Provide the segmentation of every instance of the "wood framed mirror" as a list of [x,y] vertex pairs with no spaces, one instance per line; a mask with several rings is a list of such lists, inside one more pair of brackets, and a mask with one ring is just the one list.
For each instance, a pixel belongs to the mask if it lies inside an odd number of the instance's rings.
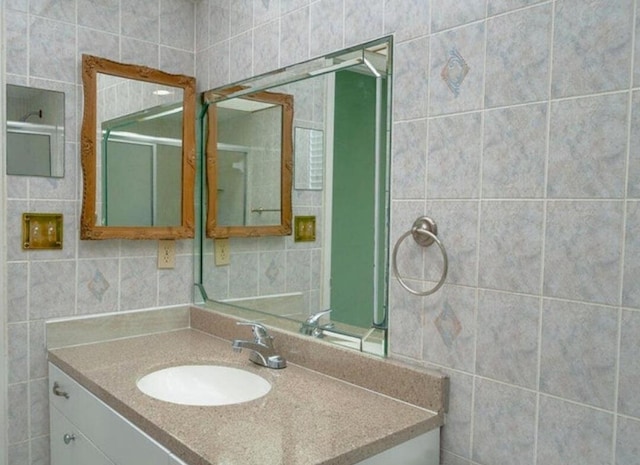
[[292,231],[292,210],[291,203],[292,171],[293,96],[284,93],[258,92],[233,98],[233,91],[221,95],[212,91],[204,94],[207,105],[207,128],[206,161],[208,196],[206,231],[207,237],[219,238],[238,237],[275,236],[289,235]]
[[81,155],[83,178],[83,196],[80,233],[81,239],[181,239],[194,237],[194,189],[196,162],[195,145],[195,78],[183,75],[172,74],[144,66],[125,64],[89,55],[83,55],[82,72],[84,95],[84,108],[81,138]]

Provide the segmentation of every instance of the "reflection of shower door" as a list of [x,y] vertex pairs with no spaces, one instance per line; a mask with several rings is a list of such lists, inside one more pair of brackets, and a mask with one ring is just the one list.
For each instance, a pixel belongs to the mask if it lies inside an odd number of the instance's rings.
[[218,143],[217,160],[217,223],[220,225],[228,226],[247,225],[247,184],[246,179],[248,175],[247,170],[247,148],[240,147]]
[[107,141],[107,155],[105,161],[105,171],[104,196],[105,224],[109,226],[151,226],[153,222],[153,168],[154,146],[150,144],[111,141]]

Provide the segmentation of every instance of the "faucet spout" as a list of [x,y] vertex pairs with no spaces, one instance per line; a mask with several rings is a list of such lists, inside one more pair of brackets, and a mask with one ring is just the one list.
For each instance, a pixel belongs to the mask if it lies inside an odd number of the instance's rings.
[[254,341],[236,339],[232,341],[232,348],[235,352],[239,352],[244,348],[251,350],[249,360],[255,363],[269,368],[280,369],[286,367],[286,360],[281,356],[276,354],[273,344],[273,337],[269,335],[267,329],[261,324],[253,322],[248,323],[238,322],[237,325],[246,325],[251,326],[254,336]]

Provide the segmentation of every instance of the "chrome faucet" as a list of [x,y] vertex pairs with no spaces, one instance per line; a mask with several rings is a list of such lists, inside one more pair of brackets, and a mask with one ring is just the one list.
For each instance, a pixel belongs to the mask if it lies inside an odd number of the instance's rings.
[[324,330],[333,328],[335,324],[329,323],[324,325],[320,325],[319,322],[322,317],[331,313],[332,309],[328,309],[323,311],[317,312],[309,316],[302,324],[299,330],[300,333],[307,335],[311,335],[315,337],[320,338],[324,337]]
[[276,354],[273,344],[273,337],[269,335],[267,329],[262,324],[255,322],[238,322],[237,325],[246,326],[251,326],[254,337],[253,341],[242,340],[238,339],[233,340],[232,347],[235,352],[239,352],[244,348],[251,350],[249,360],[259,365],[275,369],[281,369],[286,367],[286,360],[281,356]]

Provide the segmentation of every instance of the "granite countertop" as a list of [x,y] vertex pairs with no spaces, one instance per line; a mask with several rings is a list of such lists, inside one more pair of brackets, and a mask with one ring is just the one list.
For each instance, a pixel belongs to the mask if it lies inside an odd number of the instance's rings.
[[[114,409],[190,465],[224,464],[229,465],[308,465],[312,464],[343,465],[355,463],[442,425],[442,415],[337,379],[292,363],[284,370],[273,370],[255,365],[248,360],[249,352],[236,353],[231,350],[229,341],[194,329],[179,330],[49,350],[49,360]],[[158,369],[183,364],[216,364],[240,368],[259,374],[272,384],[271,392],[257,400],[233,405],[209,407],[176,405],[148,397],[137,389],[136,382],[142,376]]]

